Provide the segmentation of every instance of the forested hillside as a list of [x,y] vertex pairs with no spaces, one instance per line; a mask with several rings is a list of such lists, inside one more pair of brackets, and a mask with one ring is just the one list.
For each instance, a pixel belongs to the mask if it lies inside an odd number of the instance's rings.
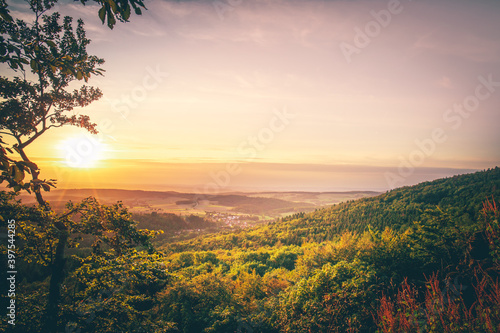
[[[347,202],[308,214],[297,214],[268,225],[235,233],[222,233],[167,245],[160,251],[138,247],[119,254],[114,248],[116,239],[97,233],[100,243],[86,249],[72,241],[73,255],[69,257],[62,290],[58,326],[69,332],[270,332],[500,332],[500,243],[499,208],[500,168],[394,190],[377,197]],[[49,272],[36,251],[44,251],[42,259],[52,252],[40,242],[43,235],[34,233],[34,222],[25,221],[31,213],[4,194],[0,213],[4,215],[19,211],[15,217],[20,225],[20,251],[27,259],[18,260],[18,269],[25,272],[18,286],[16,332],[43,332],[45,302],[49,287]],[[125,210],[119,210],[119,219],[133,225]],[[119,207],[100,207],[96,212],[103,210],[116,213]],[[50,229],[43,236],[50,240]],[[7,325],[2,317],[2,328]]]
[[300,213],[279,220],[267,226],[235,234],[217,235],[209,236],[172,246],[173,251],[184,250],[203,250],[240,248],[257,248],[263,246],[273,246],[277,244],[290,245],[300,245],[310,242],[320,242],[337,239],[343,232],[350,231],[360,233],[367,231],[369,227],[375,231],[383,231],[387,226],[396,231],[404,231],[418,222],[425,224],[432,216],[441,212],[446,213],[456,224],[464,226],[473,226],[479,218],[483,203],[487,199],[500,198],[500,168],[496,167],[490,170],[422,183],[414,186],[395,189],[379,196],[349,201],[325,209],[321,209],[309,214]]
[[[426,182],[381,193],[366,190],[469,172],[498,163],[499,77],[500,1],[276,1],[0,0],[0,310],[0,332],[27,333],[299,333],[500,332],[500,168]],[[360,189],[364,191],[331,192],[335,189]],[[388,173],[398,163],[398,175]],[[404,177],[402,168],[412,169]]]
[[167,268],[178,281],[165,289],[162,300],[165,317],[182,332],[421,332],[496,332],[500,330],[500,288],[498,283],[500,234],[498,222],[499,210],[495,200],[500,197],[500,168],[435,181],[394,190],[377,197],[352,201],[308,214],[297,214],[269,225],[233,234],[211,235],[167,247]]

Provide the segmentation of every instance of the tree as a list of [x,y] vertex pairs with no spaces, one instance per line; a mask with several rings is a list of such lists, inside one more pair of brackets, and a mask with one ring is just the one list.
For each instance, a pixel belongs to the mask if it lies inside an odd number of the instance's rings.
[[[0,183],[5,182],[16,192],[23,190],[34,192],[39,206],[34,208],[9,203],[10,214],[17,212],[16,219],[25,246],[21,251],[26,261],[34,260],[50,269],[50,280],[43,332],[58,332],[61,295],[61,285],[65,278],[66,257],[64,252],[68,246],[77,246],[77,234],[91,235],[94,239],[93,255],[122,257],[130,254],[129,250],[139,244],[150,247],[151,232],[138,229],[128,212],[119,204],[109,207],[102,205],[90,198],[77,205],[69,203],[65,212],[57,214],[43,198],[41,190],[48,191],[55,186],[55,180],[40,179],[40,169],[27,155],[26,148],[50,129],[69,125],[79,127],[96,134],[96,126],[87,115],[72,115],[71,111],[77,107],[85,107],[102,96],[100,89],[84,85],[70,92],[68,87],[74,80],[83,80],[87,83],[91,75],[102,75],[103,71],[99,66],[105,61],[86,52],[90,41],[86,36],[83,21],[79,19],[74,29],[72,17],[61,18],[58,12],[49,14],[57,0],[34,0],[27,1],[33,14],[33,23],[11,18],[6,1],[0,1],[0,61],[15,71],[12,77],[0,77]],[[96,0],[100,5],[99,16],[111,28],[119,21],[128,21],[132,7],[139,15],[144,5],[140,0],[117,1],[109,0]],[[31,175],[31,179],[25,183],[26,174]],[[9,138],[4,142],[2,136]],[[88,1],[80,0],[84,5]]]
[[371,325],[370,303],[376,293],[376,271],[371,267],[366,266],[360,261],[356,259],[351,262],[341,261],[332,266],[329,262],[308,276],[304,277],[280,297],[280,305],[276,312],[279,327],[284,332],[358,332]]
[[[31,73],[26,72],[24,66],[16,68],[23,75],[12,79],[0,77],[0,94],[5,100],[0,105],[0,132],[16,140],[12,148],[19,154],[23,163],[18,163],[10,169],[10,175],[18,184],[13,187],[17,189],[22,188],[34,190],[39,205],[46,205],[40,193],[41,188],[48,190],[54,183],[40,180],[38,167],[30,160],[25,151],[28,146],[50,129],[69,125],[81,127],[92,133],[96,133],[95,126],[87,115],[67,115],[76,107],[85,107],[102,96],[100,89],[84,85],[79,90],[67,91],[68,85],[77,78],[88,80],[91,74],[102,75],[102,70],[98,68],[104,61],[87,53],[86,48],[90,41],[86,38],[82,20],[78,20],[76,35],[72,26],[72,18],[66,16],[61,25],[59,13],[42,16],[43,12],[34,7],[35,21],[31,27],[22,21],[10,23],[3,21],[1,26],[2,32],[7,32],[18,44],[24,60],[30,64]],[[24,170],[31,174],[31,181],[27,184],[23,184]],[[27,80],[30,74],[34,75],[35,81]],[[26,167],[20,169],[19,164]]]
[[[92,133],[96,133],[95,126],[87,116],[66,116],[67,112],[78,106],[85,106],[101,97],[100,89],[84,86],[78,91],[68,92],[64,90],[75,79],[88,81],[91,75],[102,75],[103,71],[98,66],[105,62],[101,59],[87,54],[86,47],[90,41],[86,38],[82,20],[78,20],[76,35],[73,30],[71,17],[65,17],[63,24],[59,22],[60,14],[44,15],[56,5],[57,0],[35,0],[27,1],[35,17],[32,26],[21,20],[14,20],[10,14],[6,0],[0,0],[0,62],[6,64],[18,74],[13,80],[0,76],[0,97],[6,100],[0,104],[0,183],[5,182],[16,191],[24,190],[35,192],[38,202],[42,204],[43,200],[39,189],[50,190],[54,185],[54,180],[40,180],[38,166],[29,159],[24,149],[50,128],[71,125],[83,127]],[[98,12],[100,19],[112,29],[117,21],[128,22],[132,9],[140,16],[145,6],[142,0],[93,0],[102,6]],[[2,135],[15,139],[15,143],[12,148],[3,140]],[[31,181],[24,183],[25,173],[31,174]],[[21,160],[8,156],[17,153]],[[84,6],[89,0],[79,0]],[[28,64],[30,68],[26,71]]]
[[[107,23],[108,27],[112,29],[116,23],[117,19],[122,22],[128,22],[132,8],[137,15],[143,14],[141,9],[146,9],[143,1],[139,0],[93,0],[98,3],[101,7],[98,13],[103,25],[107,18]],[[88,0],[80,0],[81,3],[84,4],[88,2]]]
[[[18,255],[24,262],[37,264],[48,268],[50,278],[47,302],[42,332],[59,332],[64,322],[60,316],[62,299],[61,284],[80,284],[85,280],[99,280],[99,272],[105,272],[114,271],[118,279],[122,279],[117,268],[121,265],[133,269],[135,264],[130,264],[138,255],[135,249],[137,245],[144,246],[150,254],[154,250],[150,241],[155,233],[147,230],[137,230],[137,224],[132,218],[130,213],[119,203],[109,206],[100,204],[93,197],[76,204],[69,202],[64,212],[58,214],[41,206],[29,207],[16,203],[9,203],[8,210],[17,223],[17,233],[19,241],[23,246],[18,249]],[[68,259],[64,254],[65,248],[77,248],[83,236],[85,241],[91,242],[90,252],[85,255],[71,258],[72,266],[77,266],[75,276],[74,269],[70,270],[68,279],[67,265]],[[82,268],[90,262],[99,262],[98,268],[102,271]],[[60,229],[56,225],[64,225],[66,229],[62,240]],[[154,270],[154,265],[142,268],[146,275],[148,269]],[[94,283],[93,288],[104,288],[101,284]],[[69,303],[65,308],[71,308],[73,304]],[[110,269],[105,264],[114,266]],[[122,266],[121,271],[125,270]]]
[[[117,21],[124,22],[128,22],[132,8],[137,15],[142,15],[142,9],[146,9],[143,1],[139,0],[92,0],[100,5],[101,5],[98,14],[103,24],[107,21],[108,27],[112,29]],[[12,21],[12,18],[9,12],[7,4],[5,0],[0,0],[0,18],[4,20]],[[31,4],[36,4],[51,8],[59,0],[46,0],[42,2],[37,0],[33,1],[27,1]],[[90,1],[87,0],[79,0],[84,5]]]
[[[78,20],[76,32],[73,28],[71,17],[65,17],[61,23],[59,13],[48,15],[43,14],[52,8],[54,2],[30,1],[30,7],[34,14],[34,20],[31,25],[22,20],[0,21],[0,33],[9,36],[9,46],[13,48],[20,62],[9,61],[10,67],[20,74],[12,79],[0,76],[0,95],[4,100],[0,105],[0,133],[16,140],[11,148],[20,155],[21,161],[13,161],[9,167],[9,157],[3,156],[3,176],[15,190],[25,189],[34,192],[39,205],[47,213],[43,218],[45,228],[51,225],[57,230],[57,239],[53,259],[50,264],[51,276],[47,309],[47,329],[51,331],[55,327],[60,286],[63,278],[65,250],[69,235],[69,217],[73,211],[61,216],[56,216],[42,197],[41,189],[48,190],[55,184],[53,180],[48,181],[39,179],[40,169],[27,156],[25,149],[49,129],[70,125],[81,127],[92,133],[96,133],[95,126],[86,115],[67,115],[77,106],[83,107],[100,98],[102,94],[100,89],[84,85],[79,90],[67,91],[69,84],[76,79],[88,79],[92,74],[101,76],[102,70],[96,66],[103,64],[103,60],[87,53],[86,48],[90,41],[86,37],[82,19]],[[24,183],[25,171],[31,174],[31,181]],[[25,67],[28,63],[30,68],[28,73]]]

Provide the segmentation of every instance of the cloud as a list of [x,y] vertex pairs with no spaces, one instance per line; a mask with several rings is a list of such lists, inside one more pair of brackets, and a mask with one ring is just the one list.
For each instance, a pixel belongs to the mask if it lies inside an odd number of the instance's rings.
[[[291,163],[238,163],[240,172],[236,175],[232,175],[227,183],[220,187],[221,192],[241,189],[249,191],[258,188],[269,190],[273,189],[280,190],[327,191],[346,190],[364,190],[368,189],[384,191],[388,188],[384,175],[387,171],[397,173],[397,168],[363,165],[335,165]],[[106,184],[105,186],[115,188],[142,189],[168,187],[172,185],[183,184],[199,191],[207,184],[216,182],[218,176],[227,169],[227,163],[173,163],[144,160],[132,160],[122,159],[106,161],[107,168],[84,170],[78,170],[72,169],[61,174],[61,169],[57,170],[64,178],[63,184],[66,188],[74,186],[88,186],[89,179],[98,184]],[[445,168],[415,168],[413,175],[407,179],[405,185],[412,185],[422,181],[452,176],[476,171],[475,169]],[[45,175],[51,176],[55,171],[45,165]]]
[[500,38],[494,39],[478,36],[471,33],[467,33],[454,32],[444,30],[422,36],[415,42],[415,48],[435,52],[447,56],[463,58],[475,62],[498,62],[500,58]]
[[[402,1],[405,9],[348,64],[339,49],[340,41],[353,43],[356,27],[361,28],[374,19],[370,12],[387,9],[387,0],[368,1],[286,0],[220,0],[234,5],[221,19],[213,5],[214,1],[158,1],[147,1],[148,10],[141,16],[132,15],[128,24],[119,23],[112,31],[100,23],[96,6],[66,5],[61,8],[85,19],[90,38],[97,42],[90,45],[92,53],[106,58],[106,77],[96,81],[109,99],[93,105],[99,117],[113,119],[114,130],[109,134],[118,140],[120,151],[114,156],[125,159],[115,164],[126,169],[119,175],[134,174],[134,169],[148,168],[151,174],[168,170],[167,162],[199,162],[217,168],[213,163],[235,158],[235,149],[248,135],[256,135],[274,107],[285,105],[298,114],[290,130],[283,131],[255,161],[283,163],[274,165],[249,165],[241,183],[250,184],[262,175],[267,182],[278,184],[306,184],[308,177],[318,186],[326,179],[335,179],[331,183],[341,184],[348,173],[355,182],[356,175],[371,175],[382,172],[381,166],[398,165],[398,155],[405,156],[414,149],[414,140],[428,137],[430,128],[443,126],[442,113],[471,93],[479,75],[493,74],[495,81],[499,81],[500,41],[500,12],[482,1]],[[500,97],[498,92],[481,105],[481,109],[470,117],[461,129],[426,162],[425,166],[454,166],[461,168],[488,166],[498,155],[492,146],[482,147],[473,140],[479,137],[498,141],[498,131],[494,128],[499,116],[494,108]],[[159,68],[170,75],[154,90],[143,91],[147,68]],[[130,110],[129,123],[124,121],[108,101],[119,101]],[[432,177],[449,171],[424,169],[419,175]],[[477,162],[466,164],[473,150],[477,153]],[[457,137],[469,142],[471,148],[466,152]],[[126,161],[128,156],[136,156],[142,163]],[[206,170],[200,166],[198,177],[206,177]],[[380,167],[360,167],[363,163]],[[369,183],[372,176],[361,176]],[[118,179],[110,170],[106,175]],[[330,166],[341,161],[349,164]],[[299,164],[307,160],[311,165]]]
[[453,84],[450,78],[446,76],[443,76],[438,80],[436,82],[437,85],[447,89],[449,89],[453,88]]

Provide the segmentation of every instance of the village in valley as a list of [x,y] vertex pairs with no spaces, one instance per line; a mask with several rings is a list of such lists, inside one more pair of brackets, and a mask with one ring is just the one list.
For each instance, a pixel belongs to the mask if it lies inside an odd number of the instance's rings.
[[205,219],[211,222],[222,224],[228,227],[232,228],[236,227],[245,228],[253,226],[260,220],[258,216],[252,215],[237,215],[229,213],[221,212],[206,212]]

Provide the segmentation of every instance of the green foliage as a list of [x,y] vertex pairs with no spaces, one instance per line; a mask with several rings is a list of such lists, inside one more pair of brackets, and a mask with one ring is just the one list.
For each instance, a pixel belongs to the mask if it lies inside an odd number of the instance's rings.
[[280,320],[279,326],[282,332],[346,332],[366,327],[371,320],[370,308],[374,297],[375,278],[376,272],[372,269],[363,265],[360,261],[347,262],[342,261],[334,265],[328,264],[317,270],[309,277],[305,277],[285,294],[281,300],[279,316]]
[[[63,293],[63,303],[62,312],[63,324],[76,330],[100,332],[105,331],[120,331],[133,332],[150,331],[156,326],[152,317],[155,312],[154,308],[159,306],[157,295],[167,284],[171,277],[166,271],[160,256],[140,252],[132,251],[126,256],[100,256],[94,255],[84,258],[75,258],[79,263],[78,268],[68,276]],[[139,321],[141,325],[137,325]]]
[[[167,246],[167,269],[183,280],[171,282],[194,292],[195,286],[186,286],[184,281],[216,276],[225,285],[225,292],[217,291],[221,295],[231,294],[233,298],[223,301],[224,306],[218,309],[217,314],[199,308],[198,297],[184,304],[177,298],[164,299],[166,307],[187,308],[187,304],[197,304],[197,314],[167,318],[179,327],[208,332],[219,326],[213,326],[218,319],[227,324],[218,331],[291,332],[374,332],[379,324],[377,313],[384,297],[397,298],[399,287],[404,283],[411,283],[415,290],[425,290],[430,277],[439,269],[441,280],[428,305],[433,307],[445,289],[452,296],[465,289],[464,304],[470,306],[477,299],[483,299],[485,304],[494,304],[496,286],[488,282],[485,293],[478,294],[477,286],[483,285],[475,277],[473,251],[478,235],[484,234],[490,245],[489,262],[494,258],[498,240],[498,214],[493,203],[489,204],[487,214],[482,203],[488,196],[497,195],[500,173],[497,169],[438,181],[392,191],[378,197],[350,202],[308,214],[298,214],[269,225],[236,233],[217,234]],[[489,317],[483,317],[483,330],[488,321],[496,325],[496,312],[487,312]],[[411,314],[414,321],[425,320],[421,309]],[[433,322],[434,331],[443,331],[438,315]],[[213,256],[209,266],[195,257]],[[425,293],[415,301],[425,303]],[[467,287],[449,287],[451,282],[459,286],[463,283]],[[392,223],[379,223],[386,216]],[[400,327],[392,332],[406,331]],[[360,217],[362,221],[355,221],[353,217]],[[478,210],[471,213],[471,206]],[[451,318],[446,324],[452,326]]]
[[[53,285],[54,275],[59,278],[62,286],[56,309],[57,327],[64,327],[68,325],[91,331],[135,331],[135,321],[142,321],[146,327],[156,327],[149,318],[151,309],[156,305],[156,296],[170,279],[160,255],[153,252],[150,240],[154,233],[146,230],[138,230],[128,211],[119,203],[109,206],[99,204],[95,199],[89,198],[77,204],[68,203],[66,212],[57,213],[44,206],[27,207],[15,201],[12,193],[0,192],[0,211],[3,217],[2,225],[6,227],[7,219],[16,221],[16,258],[18,267],[42,267],[40,275],[32,275],[32,281],[26,281],[26,286],[19,289],[20,306],[26,306],[45,311],[49,304],[44,298],[35,299],[28,294],[35,284],[40,287],[35,291],[40,296],[45,296]],[[62,257],[64,264],[69,258],[70,265],[59,267],[61,233],[66,234],[63,245],[72,248],[78,248],[80,235],[85,235],[93,239],[92,248],[85,256]],[[21,332],[47,332],[47,327],[42,325],[46,316],[46,313],[31,322],[23,322],[18,326]],[[149,252],[136,252],[139,247],[145,248]],[[88,312],[97,320],[88,321]],[[6,253],[5,245],[1,244],[2,253]],[[45,279],[48,274],[50,278],[50,287]],[[44,272],[44,267],[49,268]]]
[[[122,22],[128,22],[133,8],[135,14],[140,15],[142,14],[142,10],[147,8],[142,0],[93,0],[103,7],[101,7],[98,12],[98,15],[101,20],[103,24],[107,21],[108,27],[112,29],[116,23],[117,19]],[[80,0],[81,4],[86,4],[89,0]]]
[[[37,193],[37,200],[41,203],[40,191],[48,191],[54,186],[55,180],[43,180],[38,178],[40,171],[38,166],[29,159],[24,149],[50,129],[68,125],[84,128],[92,133],[96,133],[95,125],[87,115],[74,115],[73,108],[86,106],[100,98],[102,94],[99,89],[85,85],[69,92],[71,81],[84,79],[86,83],[92,75],[102,75],[103,71],[98,67],[105,61],[88,53],[86,49],[90,42],[83,27],[83,21],[79,20],[75,30],[72,17],[64,17],[62,21],[59,14],[44,15],[53,5],[55,1],[30,1],[30,6],[33,12],[32,23],[21,20],[0,20],[0,48],[6,49],[0,59],[1,63],[7,63],[16,74],[13,78],[0,76],[0,183],[7,181],[7,186],[17,191],[24,190]],[[31,180],[25,181],[26,174],[31,174]],[[6,136],[11,142],[3,141],[1,136]]]
[[168,242],[172,242],[177,237],[179,232],[182,231],[197,229],[201,229],[216,230],[216,224],[196,215],[182,216],[170,213],[163,213],[151,212],[153,213],[135,214],[132,215],[133,219],[139,223],[140,227],[145,229],[162,231],[162,234],[157,235],[155,239],[156,243],[160,244],[164,244]]
[[180,332],[215,332],[215,329],[223,331],[236,328],[234,312],[234,303],[232,294],[226,283],[225,278],[216,273],[205,273],[190,279],[180,279],[173,284],[167,287],[161,294],[159,299],[162,304],[160,311],[162,318],[176,323],[182,328]]
[[[103,205],[92,198],[67,205],[63,212],[55,212],[40,194],[51,189],[55,182],[40,179],[38,166],[28,158],[24,149],[51,128],[72,125],[95,134],[95,126],[88,116],[70,114],[75,108],[86,106],[101,97],[100,89],[85,86],[69,92],[70,84],[77,79],[87,82],[92,75],[101,75],[102,59],[87,53],[88,40],[81,20],[74,27],[72,18],[49,12],[57,1],[28,1],[33,15],[32,23],[13,19],[5,1],[0,0],[0,61],[14,70],[14,77],[0,77],[0,180],[16,192],[23,190],[35,192],[39,206],[31,207],[20,204],[12,193],[0,192],[0,226],[3,232],[9,219],[16,219],[16,266],[29,269],[17,291],[18,311],[17,332],[265,332],[318,332],[431,331],[494,331],[500,326],[499,249],[498,209],[494,200],[500,196],[500,168],[393,190],[377,197],[347,202],[307,214],[299,213],[260,227],[234,233],[222,233],[165,246],[163,255],[153,250],[150,238],[157,233],[139,229],[134,217],[120,204]],[[138,15],[145,6],[141,0],[95,0],[100,6],[98,17],[111,28],[119,21],[128,21],[133,9]],[[154,229],[176,230],[206,226],[204,219],[193,217],[182,219],[163,214],[136,217],[141,223],[154,225]],[[482,234],[488,250],[479,263],[473,248]],[[469,289],[449,288],[451,276],[466,284]],[[238,196],[218,196],[216,200],[237,203]],[[1,316],[0,329],[7,330],[6,316]],[[2,258],[6,258],[6,245],[1,243]],[[274,200],[278,208],[286,203]],[[3,309],[8,298],[2,295]],[[14,143],[1,140],[6,136]],[[493,202],[482,203],[493,196]]]
[[[17,192],[23,190],[30,192],[49,191],[56,181],[38,179],[39,167],[26,156],[24,149],[49,129],[69,125],[83,128],[92,133],[96,133],[95,125],[87,115],[67,114],[76,107],[84,107],[101,97],[102,93],[98,88],[83,86],[72,91],[67,90],[70,83],[75,80],[88,81],[92,75],[102,75],[104,71],[98,67],[104,63],[103,59],[88,54],[86,49],[90,41],[86,36],[82,20],[78,20],[76,29],[73,28],[73,18],[64,16],[61,23],[60,13],[55,12],[50,14],[58,0],[37,0],[27,1],[32,14],[33,22],[14,19],[10,14],[6,0],[0,2],[0,62],[8,65],[17,75],[12,78],[0,76],[0,166],[0,183],[5,182]],[[113,28],[117,20],[124,22],[129,20],[132,9],[139,16],[146,7],[142,0],[95,0],[101,7],[98,14],[103,23],[107,21],[108,27]],[[2,135],[14,140],[14,144],[3,141]],[[25,182],[26,173],[31,174],[32,180]],[[19,154],[21,161],[9,155]],[[84,5],[88,0],[80,0]],[[41,197],[36,197],[41,202]]]
[[48,267],[54,263],[56,247],[61,232],[58,228],[57,224],[64,224],[69,237],[68,244],[69,248],[77,248],[82,235],[88,235],[93,239],[91,251],[95,254],[104,254],[105,250],[111,251],[118,256],[126,253],[140,244],[150,250],[152,249],[150,240],[156,233],[146,230],[140,230],[136,228],[137,223],[131,219],[131,214],[119,203],[109,206],[100,204],[93,198],[88,198],[77,204],[68,203],[67,210],[60,214],[41,206],[28,207],[12,201],[12,195],[5,192],[0,192],[0,198],[3,198],[2,215],[17,222],[17,233],[23,245],[18,251],[26,262],[34,262]]
[[[381,196],[342,204],[309,214],[299,214],[262,227],[236,233],[223,233],[169,245],[164,253],[140,251],[150,247],[151,232],[139,230],[133,218],[121,204],[103,205],[91,198],[78,203],[69,203],[64,212],[56,213],[44,207],[27,207],[20,204],[12,193],[0,193],[0,215],[5,219],[15,218],[18,223],[22,261],[39,271],[23,282],[19,299],[23,315],[31,315],[32,320],[19,320],[19,332],[44,332],[45,300],[50,287],[46,268],[53,267],[61,232],[58,223],[65,224],[70,250],[81,250],[68,258],[62,283],[59,314],[57,318],[59,330],[104,332],[317,332],[496,332],[500,324],[499,249],[498,206],[494,199],[475,205],[476,201],[496,195],[499,170],[495,170],[443,180],[389,192]],[[382,217],[392,218],[396,216],[404,218],[400,222],[378,223]],[[481,243],[482,238],[488,250],[480,256],[475,252]],[[80,235],[84,237],[88,248],[81,249]],[[354,222],[348,214],[362,218],[362,222]],[[157,215],[159,224],[169,216]],[[472,214],[470,207],[479,209]]]
[[[55,186],[55,181],[39,179],[40,169],[27,155],[24,149],[50,129],[70,125],[79,127],[96,134],[96,127],[87,115],[75,115],[72,109],[86,106],[101,97],[101,90],[86,85],[69,92],[70,83],[75,80],[88,81],[92,75],[102,75],[103,70],[98,67],[105,61],[86,52],[89,43],[81,19],[74,30],[72,17],[65,17],[61,20],[58,12],[49,15],[57,0],[39,0],[27,1],[33,21],[29,22],[11,17],[6,1],[0,2],[0,62],[9,66],[16,74],[12,77],[0,77],[0,183],[4,182],[16,192],[23,190],[34,192],[39,206],[29,207],[16,202],[12,193],[0,192],[0,227],[5,228],[8,220],[16,225],[17,242],[9,242],[9,251],[16,250],[16,268],[32,267],[35,274],[25,274],[16,294],[18,322],[11,329],[18,332],[54,332],[79,330],[96,331],[147,331],[166,332],[176,330],[175,323],[151,320],[152,310],[158,307],[156,295],[169,280],[159,256],[155,255],[149,239],[157,233],[137,229],[137,224],[120,202],[112,206],[100,205],[93,197],[76,204],[69,202],[65,212],[55,212],[40,194]],[[112,28],[117,20],[128,21],[132,7],[138,15],[145,6],[141,0],[114,1],[97,1],[103,7],[98,16]],[[93,239],[91,255],[67,258],[65,250],[78,247],[82,236]],[[2,316],[0,328],[7,329],[6,316]],[[6,258],[7,247],[1,243],[2,258]],[[1,295],[2,308],[11,299]],[[147,248],[149,254],[136,252],[139,247]],[[31,180],[25,182],[26,174],[31,175]],[[3,141],[5,135],[10,141]]]
[[500,198],[500,167],[490,170],[423,183],[410,187],[396,189],[375,197],[346,202],[307,214],[301,213],[286,217],[268,225],[251,229],[238,233],[219,234],[166,246],[165,251],[205,250],[243,248],[256,248],[281,244],[300,246],[309,242],[319,242],[335,240],[344,232],[351,231],[361,234],[371,226],[372,230],[382,232],[387,226],[399,233],[415,227],[413,223],[418,222],[423,225],[435,219],[431,212],[444,211],[458,228],[477,229],[484,201],[490,197]]
[[483,212],[484,224],[485,232],[490,246],[490,253],[496,265],[500,267],[500,210],[495,201],[491,202],[488,199],[484,204]]
[[159,232],[155,232],[147,230],[141,230],[137,229],[137,222],[133,220],[131,215],[121,202],[109,206],[99,204],[95,199],[91,197],[76,205],[71,202],[68,203],[67,208],[68,212],[78,213],[81,217],[75,222],[70,224],[72,233],[91,235],[95,235],[95,240],[92,245],[93,253],[102,253],[101,244],[103,244],[108,248],[113,250],[116,255],[121,256],[123,252],[128,250],[139,244],[147,246],[149,250],[153,249],[149,241],[153,237]]

